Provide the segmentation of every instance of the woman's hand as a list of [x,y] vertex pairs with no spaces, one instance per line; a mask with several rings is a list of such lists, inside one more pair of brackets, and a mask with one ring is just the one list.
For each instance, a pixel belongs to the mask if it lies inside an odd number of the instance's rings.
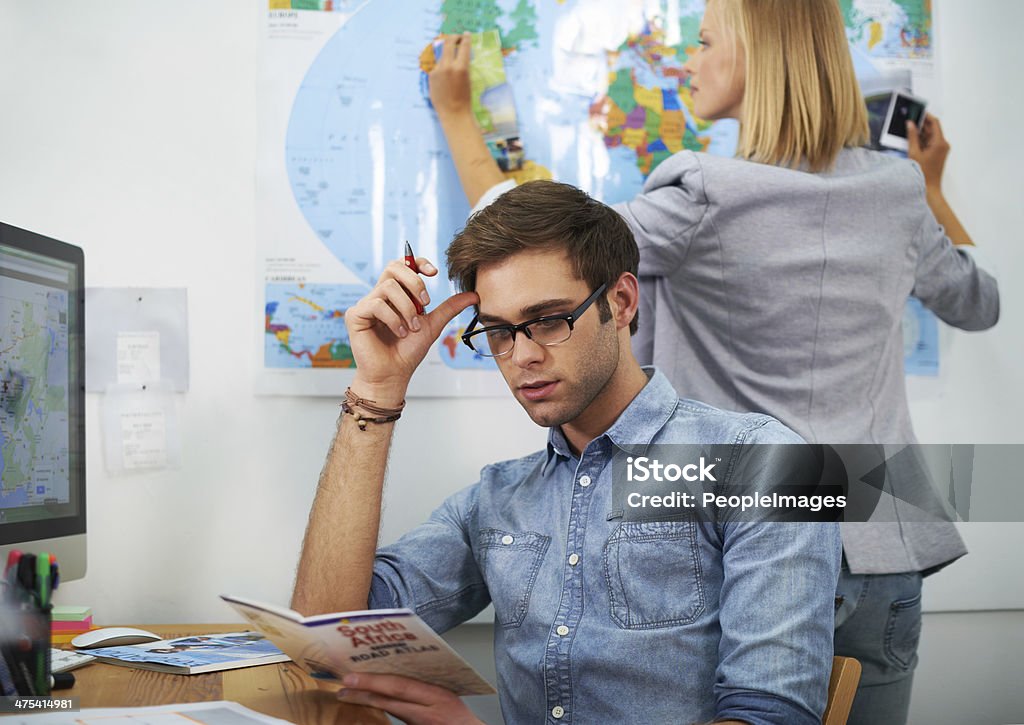
[[928,113],[921,129],[912,121],[907,121],[908,157],[918,163],[924,175],[926,186],[935,190],[941,190],[941,183],[945,162],[950,150],[950,145],[944,135],[938,118]]
[[431,102],[440,118],[471,114],[472,110],[469,72],[471,53],[471,37],[468,32],[461,35],[444,35],[442,54],[429,75],[429,86]]

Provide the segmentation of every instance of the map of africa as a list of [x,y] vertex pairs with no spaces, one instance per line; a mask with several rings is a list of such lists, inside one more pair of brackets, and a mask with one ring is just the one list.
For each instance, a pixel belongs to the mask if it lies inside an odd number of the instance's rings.
[[[696,49],[705,0],[667,0],[628,4],[609,0],[371,0],[361,3],[332,0],[271,0],[271,9],[350,15],[324,44],[293,93],[283,153],[288,182],[302,215],[317,238],[358,282],[330,284],[267,280],[265,312],[265,365],[269,368],[350,367],[353,363],[344,327],[344,310],[369,289],[387,261],[399,257],[406,239],[419,254],[440,262],[441,273],[427,284],[434,300],[451,294],[442,265],[446,243],[463,226],[469,211],[438,124],[420,88],[420,57],[439,33],[500,31],[507,77],[513,93],[526,162],[517,179],[553,178],[576,185],[605,202],[614,203],[637,195],[646,177],[669,155],[687,149],[731,156],[738,136],[735,121],[709,123],[696,117],[682,67]],[[915,58],[931,55],[931,0],[840,0],[852,46],[864,57]],[[435,356],[451,369],[493,368],[493,361],[472,354],[457,338],[470,315],[464,313],[442,337]]]

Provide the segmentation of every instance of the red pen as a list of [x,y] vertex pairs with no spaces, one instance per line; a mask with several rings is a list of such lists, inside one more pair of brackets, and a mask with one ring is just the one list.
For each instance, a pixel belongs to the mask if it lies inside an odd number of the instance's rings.
[[[405,252],[404,261],[406,266],[416,273],[420,273],[413,251],[409,242],[405,241]],[[414,303],[417,314],[423,314],[425,309],[412,293],[410,293],[410,297]]]
[[14,550],[9,551],[7,562],[4,572],[5,576],[13,569],[16,570],[19,561],[22,556],[22,552],[19,550],[14,549]]

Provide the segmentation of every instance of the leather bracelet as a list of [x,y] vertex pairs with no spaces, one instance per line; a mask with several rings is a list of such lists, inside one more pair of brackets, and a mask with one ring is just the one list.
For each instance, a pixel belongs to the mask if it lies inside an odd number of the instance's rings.
[[351,408],[347,403],[343,403],[341,407],[344,414],[351,414],[355,419],[357,424],[361,430],[366,430],[367,423],[382,424],[397,421],[401,416],[400,414],[378,417],[368,417],[364,416],[359,412]]
[[[356,395],[349,386],[345,392],[345,399],[341,404],[343,414],[349,414],[355,418],[360,430],[365,430],[367,423],[383,424],[396,421],[401,417],[401,413],[405,406],[404,399],[397,408],[387,408],[376,405],[376,401],[362,398]],[[367,416],[356,410],[357,407],[377,416],[373,417]]]

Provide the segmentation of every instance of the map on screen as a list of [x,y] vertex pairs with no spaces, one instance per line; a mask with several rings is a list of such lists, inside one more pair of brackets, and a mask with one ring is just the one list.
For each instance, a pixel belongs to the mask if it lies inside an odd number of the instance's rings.
[[[70,458],[68,389],[70,376],[68,290],[8,274],[9,266],[5,265],[0,290],[0,444],[0,515],[5,521],[20,520],[33,516],[45,517],[43,506],[70,503]],[[26,261],[14,269],[32,270]]]

